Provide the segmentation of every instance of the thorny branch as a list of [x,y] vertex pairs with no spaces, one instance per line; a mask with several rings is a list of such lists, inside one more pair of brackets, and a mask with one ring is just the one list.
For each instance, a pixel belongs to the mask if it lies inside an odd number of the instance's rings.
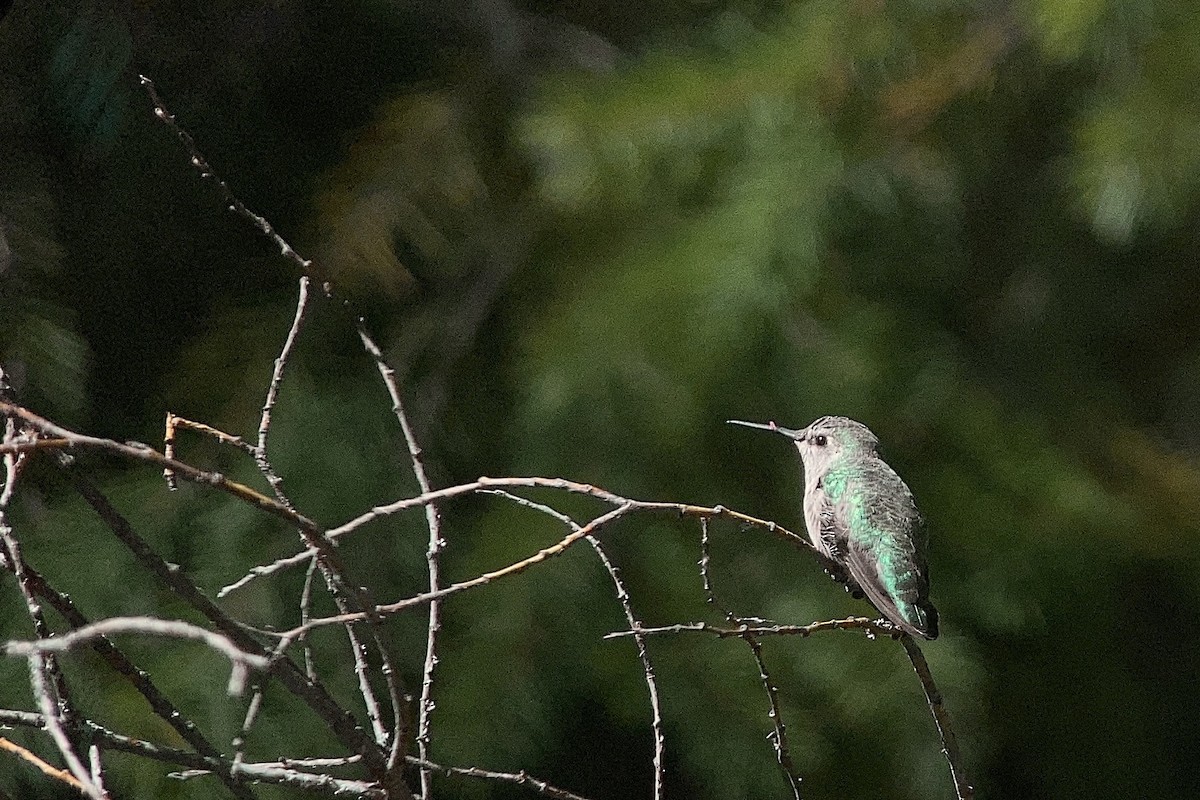
[[[211,757],[185,750],[159,745],[140,739],[119,734],[87,720],[78,723],[78,731],[83,737],[110,750],[127,753],[173,766],[184,767],[198,775],[214,775],[231,774],[248,783],[263,783],[294,787],[332,796],[385,800],[386,796],[382,789],[369,782],[336,778],[323,774],[313,774],[290,768],[286,764],[276,769],[273,765],[239,764],[219,756]],[[0,725],[36,728],[45,728],[44,715],[0,708]],[[356,763],[356,759],[340,759],[339,763]]]
[[[569,534],[560,541],[508,566],[428,592],[376,606],[372,612],[385,616],[450,596],[523,571],[564,551],[575,543],[610,523],[635,511],[664,511],[701,519],[728,519],[764,529],[812,552],[806,540],[776,524],[718,506],[710,507],[655,501],[639,501],[593,486],[556,478],[520,477],[516,478],[481,478],[476,481],[429,492],[374,508],[354,519],[324,533],[332,541],[356,531],[371,522],[400,512],[467,495],[504,488],[551,488],[592,497],[617,507]],[[93,447],[154,464],[161,464],[166,458],[151,449],[87,437],[48,423],[22,409],[0,403],[0,413],[13,413],[73,448]],[[944,739],[944,747],[963,800],[970,796],[960,787],[967,786],[960,754],[952,742],[948,718],[940,701],[930,707]],[[285,640],[292,640],[315,628],[331,624],[344,624],[365,619],[363,611],[316,619],[281,634]],[[252,574],[269,574],[291,564],[298,564],[312,557],[312,550],[305,550],[295,556],[255,570]],[[809,631],[868,626],[835,620],[818,624]],[[752,627],[732,635],[741,637],[770,634],[777,631]],[[916,671],[928,696],[940,698],[939,694],[926,683],[927,669]],[[200,470],[175,462],[184,476],[206,475]],[[197,480],[229,492],[222,480]],[[876,633],[891,636],[892,630],[880,625]],[[654,628],[640,631],[649,635],[662,633]],[[792,632],[781,628],[778,633]]]
[[[639,510],[666,512],[694,518],[721,518],[764,529],[809,553],[827,570],[839,570],[838,565],[813,548],[808,540],[773,522],[759,519],[721,506],[707,507],[677,503],[632,500],[591,485],[558,478],[534,477],[518,477],[498,478],[482,477],[473,482],[445,488],[373,508],[344,524],[325,532],[329,539],[334,542],[376,520],[415,508],[493,488],[548,488],[592,497],[611,505],[633,502]],[[246,576],[220,590],[218,596],[224,596],[256,579],[308,561],[314,554],[307,550],[252,569]]]
[[906,634],[901,637],[901,642],[923,687],[929,707],[942,742],[942,749],[948,763],[958,800],[974,800],[975,789],[964,772],[961,753],[940,692],[935,683],[927,662],[915,640]]
[[224,180],[217,175],[197,146],[193,138],[176,120],[164,103],[151,79],[144,75],[139,75],[139,82],[144,87],[152,101],[156,117],[165,123],[176,135],[189,155],[192,166],[200,173],[201,177],[209,179],[216,183],[229,210],[250,221],[259,231],[279,248],[281,255],[297,264],[302,274],[311,274],[312,262],[303,258],[280,236],[266,219],[250,210],[232,191]]
[[[618,569],[612,561],[598,538],[592,534],[584,537],[594,550],[609,576],[630,629],[628,633],[633,636],[647,686],[651,710],[654,745],[653,765],[654,769],[654,800],[661,800],[664,792],[664,774],[665,740],[658,686],[640,620],[634,612],[631,598]],[[569,516],[546,505],[500,489],[484,490],[550,516],[564,523],[573,531],[579,531],[582,527]]]
[[[399,782],[399,768],[397,754],[408,737],[407,713],[408,697],[402,686],[378,620],[371,620],[370,638],[381,663],[380,671],[383,676],[392,713],[391,732],[384,725],[379,702],[370,681],[370,671],[366,658],[366,650],[352,624],[345,627],[362,697],[378,744],[383,747],[391,740],[387,764],[389,773]],[[277,475],[268,458],[267,446],[272,410],[277,400],[284,372],[295,347],[308,312],[309,278],[305,274],[300,280],[296,311],[280,355],[276,360],[260,420],[255,458],[260,471],[271,485],[276,497],[289,508],[293,507],[283,491],[281,478]],[[342,614],[354,609],[370,609],[375,603],[365,587],[361,587],[355,592],[346,593],[340,588],[348,585],[344,570],[339,563],[317,557],[313,560]],[[311,614],[311,572],[301,599],[301,617],[307,619]],[[306,663],[311,670],[311,655],[306,648]]]
[[740,638],[747,636],[795,635],[803,638],[820,631],[833,630],[862,630],[869,636],[897,637],[898,632],[884,621],[863,617],[851,617],[815,622],[808,625],[754,625],[744,622],[734,627],[723,627],[701,622],[685,623],[653,627],[639,627],[607,634],[604,638],[611,639],[639,635],[643,636],[672,635],[687,632],[709,633],[719,638]]
[[[363,800],[385,800],[383,789],[367,782],[337,778],[313,770],[350,765],[358,762],[357,757],[342,758],[288,759],[272,762],[246,762],[236,765],[226,759],[205,757],[189,751],[158,745],[118,734],[92,722],[85,721],[80,724],[80,732],[88,739],[109,749],[128,753],[186,769],[172,775],[182,780],[198,778],[232,770],[248,781],[294,787],[334,797],[351,797]],[[408,756],[406,763],[446,775],[496,781],[528,787],[538,794],[557,800],[590,800],[585,797],[560,788],[524,772],[508,773],[472,767],[447,766]],[[40,714],[4,709],[0,709],[0,725],[36,728],[44,728],[46,719]],[[4,740],[0,738],[0,749],[6,749]]]
[[89,644],[98,639],[118,634],[131,633],[162,636],[200,641],[213,650],[226,656],[233,666],[228,689],[230,695],[238,695],[243,691],[247,668],[262,670],[268,666],[269,659],[260,655],[243,652],[227,637],[185,622],[144,617],[114,617],[76,629],[69,633],[31,642],[9,641],[2,646],[5,654],[30,656],[39,653],[67,652],[82,644]]
[[[66,729],[74,717],[64,679],[53,655],[39,651],[26,653],[30,679],[30,689],[45,720],[45,728],[66,762],[79,790],[96,800],[105,800],[108,794],[83,764]],[[4,452],[4,482],[0,494],[0,545],[4,561],[15,577],[35,632],[39,639],[49,639],[51,632],[46,622],[40,602],[24,569],[25,563],[18,538],[8,522],[8,509],[14,496],[18,475],[24,464],[25,455],[12,452]],[[4,446],[10,445],[18,438],[18,427],[14,418],[4,415]]]
[[[90,647],[118,674],[122,675],[146,701],[154,713],[172,727],[179,736],[200,754],[211,759],[219,758],[220,754],[193,722],[184,715],[157,687],[146,672],[138,668],[104,635],[90,641]],[[80,612],[71,598],[56,590],[32,567],[25,563],[24,568],[34,592],[52,606],[72,629],[81,629],[89,624],[88,618]],[[244,785],[234,780],[229,771],[217,771],[217,776],[232,794],[242,800],[253,800],[254,794]]]
[[[380,349],[366,328],[365,322],[360,316],[356,322],[357,332],[365,350],[374,360],[390,397],[394,413],[400,425],[410,458],[414,475],[422,494],[433,490],[425,470],[422,451],[406,414],[394,370],[389,366]],[[441,628],[441,603],[435,599],[429,603],[426,649],[423,671],[417,734],[418,753],[421,760],[429,758],[431,719],[435,705],[432,697],[434,671],[438,662],[437,649],[438,634]],[[426,556],[430,592],[437,592],[440,588],[439,558],[444,544],[442,536],[441,519],[435,503],[424,506],[429,536]],[[432,800],[432,770],[421,766],[421,800]],[[390,755],[390,763],[395,764],[403,754],[401,737],[395,737]]]
[[365,734],[351,715],[342,708],[322,684],[306,675],[287,656],[276,656],[260,644],[247,628],[213,603],[181,570],[165,561],[132,527],[102,492],[75,469],[69,468],[67,474],[75,488],[89,504],[108,528],[146,570],[207,619],[242,651],[269,658],[269,671],[291,693],[307,704],[325,723],[346,748],[362,756],[364,765],[379,780],[386,776],[385,761],[373,742]]
[[[407,705],[410,699],[404,690],[373,609],[375,603],[368,589],[348,579],[345,567],[335,555],[327,540],[302,524],[298,531],[315,552],[315,562],[340,613],[346,614],[358,611],[366,615],[374,648],[382,663],[381,670],[392,709],[392,728],[390,735],[383,725],[379,705],[369,680],[365,650],[352,626],[346,626],[360,689],[377,742],[381,747],[391,740],[387,761],[387,780],[402,797],[411,794],[400,774],[402,764],[399,757],[408,739]],[[257,444],[253,451],[257,465],[283,507],[295,514],[295,508],[283,492],[282,481],[271,465],[266,451],[272,413],[288,361],[294,349],[308,312],[308,292],[313,263],[301,255],[276,231],[266,218],[248,208],[211,166],[188,131],[179,124],[148,77],[140,74],[139,79],[152,101],[156,115],[180,140],[201,177],[216,182],[229,210],[245,219],[280,249],[280,254],[292,262],[301,274],[296,312],[282,351],[276,361],[260,419]],[[301,616],[307,618],[309,593],[302,596]],[[326,295],[332,295],[332,286],[326,282],[323,287]],[[360,333],[366,333],[365,325],[359,321]],[[431,611],[431,627],[435,620]]]
[[586,797],[558,788],[523,771],[516,773],[508,773],[486,770],[474,767],[449,767],[415,758],[409,757],[407,761],[422,768],[443,773],[449,776],[460,776],[515,784],[531,788],[539,794],[557,800],[589,800]]
[[773,729],[770,737],[777,761],[792,791],[795,800],[802,800],[801,781],[791,758],[787,734],[778,695],[778,688],[774,683],[766,666],[761,645],[755,635],[749,632],[745,621],[721,605],[718,601],[709,570],[710,560],[708,519],[701,519],[701,557],[698,563],[704,591],[708,603],[719,609],[722,614],[732,625],[747,629],[739,637],[748,645],[758,669],[760,680],[768,699],[768,713]]

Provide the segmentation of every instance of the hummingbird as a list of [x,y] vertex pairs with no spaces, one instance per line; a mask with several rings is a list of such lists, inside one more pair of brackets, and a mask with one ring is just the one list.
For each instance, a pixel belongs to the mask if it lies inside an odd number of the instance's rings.
[[849,590],[866,597],[895,626],[906,633],[932,640],[938,636],[938,614],[928,597],[929,588],[923,522],[909,487],[878,453],[879,440],[866,425],[843,416],[823,416],[801,430],[788,429],[771,422],[766,424],[732,420],[727,423],[777,432],[792,440],[802,460],[805,483],[803,507],[808,537],[814,547],[849,572]]

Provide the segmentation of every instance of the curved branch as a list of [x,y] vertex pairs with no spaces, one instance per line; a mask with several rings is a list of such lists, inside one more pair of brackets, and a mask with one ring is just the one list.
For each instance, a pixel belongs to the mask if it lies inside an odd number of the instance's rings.
[[912,637],[906,634],[900,639],[922,685],[932,715],[942,743],[942,749],[948,763],[958,800],[973,800],[975,793],[974,787],[967,778],[958,744],[940,691],[936,685],[922,651]]

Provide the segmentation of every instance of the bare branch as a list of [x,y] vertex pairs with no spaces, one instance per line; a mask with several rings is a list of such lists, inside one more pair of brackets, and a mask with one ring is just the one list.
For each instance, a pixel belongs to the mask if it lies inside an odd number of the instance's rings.
[[192,136],[179,125],[174,115],[170,113],[158,93],[152,80],[144,75],[139,75],[139,80],[153,102],[155,115],[172,130],[184,146],[190,157],[190,163],[199,173],[202,178],[210,179],[217,184],[227,208],[248,221],[279,248],[281,255],[294,262],[302,274],[309,274],[312,264],[297,253],[274,229],[266,219],[247,208],[223,180],[214,171],[203,154],[199,150]]
[[[43,652],[32,652],[27,654],[31,691],[45,720],[45,727],[66,762],[70,772],[78,782],[78,789],[96,800],[105,800],[107,793],[92,780],[90,771],[85,767],[68,736],[65,727],[72,718],[65,682],[53,657]],[[7,565],[14,575],[36,634],[40,639],[48,639],[52,634],[45,621],[41,606],[26,572],[20,544],[8,522],[7,512],[15,492],[17,477],[26,456],[4,453],[5,479],[0,494],[0,542]],[[9,443],[17,437],[15,417],[6,414],[4,425],[4,442]]]
[[[297,509],[283,490],[283,481],[270,462],[267,446],[271,423],[271,413],[277,401],[285,369],[294,351],[308,313],[310,278],[305,274],[300,279],[295,313],[280,354],[275,360],[259,422],[257,445],[249,449],[260,472],[268,482],[278,501],[293,512]],[[311,562],[300,600],[301,620],[309,618],[314,572],[318,568],[341,613],[373,606],[364,588],[355,589],[347,579],[340,559],[335,559],[326,537],[301,530],[301,540],[310,544],[316,555]],[[383,723],[379,703],[369,679],[365,648],[353,626],[346,625],[346,631],[359,688],[377,744],[384,746],[390,736]],[[376,630],[372,630],[372,638],[381,659],[393,710],[393,739],[401,739],[403,712],[401,694],[387,648]],[[315,677],[315,670],[310,648],[305,644],[305,663],[308,674]],[[249,716],[241,734],[248,735]]]
[[804,638],[820,631],[833,630],[863,630],[869,638],[898,636],[898,632],[885,621],[861,617],[846,618],[815,622],[808,625],[752,625],[743,623],[733,627],[721,627],[702,622],[681,623],[667,626],[643,627],[606,634],[605,640],[632,636],[671,635],[687,632],[699,632],[711,634],[721,638],[741,638],[745,636],[795,635]]
[[62,438],[40,438],[36,439],[18,436],[14,440],[0,444],[0,454],[18,454],[43,450],[60,450],[67,449],[72,445],[69,440]]
[[[653,797],[657,800],[661,800],[664,792],[664,762],[665,746],[660,699],[654,670],[642,631],[641,622],[634,612],[630,596],[615,564],[611,561],[598,538],[589,534],[586,539],[596,553],[609,575],[634,639],[646,682],[651,709],[654,750],[653,762],[654,772]],[[544,504],[498,489],[484,491],[506,498],[559,520],[576,532],[582,527],[568,516]]]
[[[61,427],[20,406],[0,401],[0,414],[19,418],[38,431],[69,440],[72,447],[94,448],[173,470],[176,475],[197,484],[214,486],[256,507],[292,523],[305,534],[306,541],[332,563],[337,564],[337,559],[317,524],[284,505],[218,473],[208,473],[182,462],[167,458],[147,445],[139,443],[128,444],[80,434]],[[124,520],[98,491],[76,474],[71,474],[76,487],[118,534],[135,552],[148,557],[147,565],[176,590],[185,592],[185,597],[204,613],[212,620],[223,619],[229,626],[221,629],[247,651],[246,644],[233,635],[231,629],[241,630],[176,570],[172,569],[135,535]],[[327,694],[322,697],[313,695],[309,699],[333,715],[332,700]],[[291,675],[294,664],[283,673],[301,681],[288,686],[290,691],[308,691],[299,673]],[[347,742],[356,741],[359,735],[343,727]],[[339,721],[335,727],[344,725],[344,711],[338,708],[336,717]],[[358,608],[372,609],[374,604],[358,600]],[[362,594],[365,590],[349,585],[351,595]],[[366,753],[362,753],[368,764],[372,763]],[[371,615],[369,612],[350,612]],[[280,663],[291,664],[290,659]]]
[[[387,362],[381,350],[370,335],[363,317],[357,317],[356,328],[364,348],[375,362],[392,402],[392,409],[401,427],[411,461],[414,476],[422,493],[427,494],[433,490],[425,470],[421,450],[405,411],[394,371]],[[439,600],[432,600],[429,604],[426,649],[423,671],[416,740],[420,759],[427,759],[429,754],[431,717],[435,706],[432,697],[434,672],[437,662],[437,644],[441,623],[441,608]],[[426,556],[430,593],[440,590],[439,559],[444,543],[441,527],[441,519],[436,504],[430,503],[424,506],[429,537]],[[429,769],[421,768],[421,800],[432,800],[432,774]],[[395,765],[403,754],[403,743],[397,723],[397,734],[393,740],[389,763]]]
[[[778,691],[765,664],[761,644],[753,634],[747,632],[740,636],[750,649],[759,671],[760,680],[768,699],[768,715],[773,727],[771,740],[777,761],[793,793],[795,800],[801,800],[801,778],[797,773],[791,758],[785,725],[778,696]],[[702,518],[701,523],[701,557],[698,563],[707,601],[719,610],[731,624],[740,627],[745,625],[743,620],[718,602],[709,571],[710,557],[707,518]]]
[[[181,478],[200,485],[212,486],[302,529],[314,533],[320,530],[314,522],[245,485],[229,480],[219,473],[203,471],[183,462],[169,458],[143,443],[122,443],[107,439],[80,434],[62,427],[18,405],[0,401],[0,415],[14,416],[38,431],[65,442],[64,447],[54,449],[96,449],[171,470]],[[0,445],[0,453],[15,452],[17,448]]]
[[245,746],[251,730],[262,708],[265,693],[264,688],[261,684],[256,684],[249,703],[240,728],[231,743],[234,753],[233,761],[234,773],[242,766],[245,756]]
[[[378,786],[368,783],[333,778],[327,775],[313,775],[302,770],[342,766],[357,763],[357,757],[332,759],[283,759],[273,762],[244,763],[239,768],[238,773],[248,780],[292,786],[317,791],[333,796],[348,796],[382,800],[386,796]],[[161,746],[116,734],[92,723],[85,723],[88,735],[111,749],[119,750],[191,768],[175,775],[183,780],[211,774],[214,770],[229,766],[229,762],[213,759],[207,759],[190,752]],[[544,796],[559,800],[590,800],[585,797],[556,787],[524,772],[506,773],[471,767],[446,766],[409,756],[405,762],[450,776],[467,777],[525,786]],[[0,724],[44,727],[43,715],[0,709]]]
[[[555,489],[588,496],[619,507],[579,528],[587,534],[632,511],[666,511],[703,520],[722,518],[765,529],[813,553],[806,541],[778,525],[718,506],[712,508],[686,504],[632,500],[596,487],[556,478],[523,477],[519,478],[483,478],[471,483],[428,492],[374,509],[327,533],[330,539],[349,533],[377,518],[476,492],[496,490],[502,487]],[[516,574],[561,552],[583,536],[574,531],[568,537],[528,558],[474,578],[388,604],[371,607],[371,612],[384,616],[483,585],[506,575]],[[24,419],[34,427],[71,445],[103,449],[142,461],[161,464],[168,459],[148,448],[82,436],[58,427],[18,407],[0,403],[0,411]],[[893,631],[878,622],[873,631],[867,623],[832,620],[807,626],[775,626],[736,624],[724,635],[740,637],[781,634],[806,635],[817,630],[859,627],[879,635],[893,635]],[[962,794],[969,785],[962,777],[962,768],[956,747],[946,743],[948,727],[944,709],[939,702],[931,704],[949,758],[959,762],[952,766],[957,789]],[[328,624],[348,624],[366,619],[370,612],[358,611],[327,618],[306,621],[301,627],[282,634],[284,640],[291,641],[309,630]],[[172,459],[171,465],[182,467],[179,473],[199,483],[210,483],[241,497],[241,492],[222,485],[222,476],[207,474]],[[256,568],[253,574],[269,574],[289,564],[311,559],[315,551],[307,550],[267,567]],[[246,501],[293,522],[300,516],[287,509],[280,510],[252,496]],[[631,631],[646,635],[663,633],[676,628],[657,629],[631,625]],[[696,622],[677,627],[678,632],[698,629]],[[708,627],[707,632],[722,635],[716,628]]]
[[243,692],[247,668],[262,670],[268,666],[269,660],[265,657],[244,652],[226,637],[185,622],[144,617],[115,617],[91,624],[68,633],[36,641],[10,641],[2,645],[6,654],[29,656],[41,653],[65,652],[104,636],[126,633],[146,634],[188,639],[201,642],[210,648],[226,656],[233,665],[228,691],[232,696]]
[[[155,714],[169,725],[201,755],[211,758],[219,758],[220,754],[201,732],[193,721],[187,717],[163,695],[144,670],[139,669],[106,637],[100,636],[91,642],[92,649],[118,673],[125,677],[138,693],[143,696]],[[73,629],[79,629],[89,624],[87,617],[80,612],[71,598],[52,588],[42,575],[27,564],[24,567],[33,591],[51,605]],[[242,800],[253,800],[254,794],[245,786],[234,781],[228,771],[218,771],[218,777],[230,792]]]
[[[274,764],[245,764],[240,766],[228,759],[207,757],[189,751],[158,745],[148,741],[119,734],[89,721],[80,722],[80,730],[86,737],[110,750],[120,751],[170,765],[188,767],[187,772],[175,774],[180,778],[230,774],[248,783],[267,783],[303,789],[335,797],[362,798],[366,800],[387,800],[384,790],[374,783],[336,778],[327,775],[306,773],[285,762],[279,768]],[[39,728],[46,727],[43,715],[0,708],[0,724]],[[357,756],[337,760],[337,764],[357,764]]]
[[[443,766],[428,759],[436,744],[432,722],[441,648],[442,602],[449,597],[528,570],[587,540],[608,574],[628,627],[603,638],[633,638],[648,691],[654,746],[654,800],[664,798],[665,745],[659,688],[648,650],[649,637],[693,633],[744,640],[754,658],[767,699],[774,754],[797,800],[801,799],[801,781],[792,762],[779,692],[764,659],[764,636],[807,636],[826,630],[859,630],[869,638],[900,638],[922,684],[960,800],[974,800],[943,702],[918,645],[883,621],[857,617],[788,625],[722,610],[726,623],[689,622],[650,627],[639,618],[622,575],[599,536],[606,526],[634,513],[666,513],[701,522],[700,573],[707,602],[720,608],[710,575],[709,522],[717,518],[765,530],[804,549],[834,576],[844,572],[803,538],[777,525],[724,508],[632,499],[588,484],[543,477],[488,478],[435,490],[429,479],[420,446],[403,406],[401,384],[360,316],[355,324],[363,348],[375,361],[402,432],[420,494],[368,510],[329,531],[299,512],[269,458],[268,444],[285,377],[309,317],[312,262],[300,255],[264,218],[250,210],[212,168],[192,137],[169,111],[150,79],[140,76],[157,116],[181,143],[201,179],[214,182],[229,210],[263,234],[301,273],[295,313],[270,377],[254,443],[202,423],[167,414],[162,454],[138,442],[119,442],[72,432],[0,395],[5,479],[0,495],[0,561],[15,575],[34,629],[31,641],[9,642],[2,651],[28,658],[30,690],[39,713],[0,709],[0,721],[44,730],[65,758],[69,772],[42,762],[39,768],[99,800],[107,798],[102,764],[108,751],[125,752],[175,766],[180,780],[216,775],[239,800],[253,800],[248,786],[264,782],[327,795],[392,800],[412,800],[414,794],[403,778],[405,767],[420,774],[422,800],[432,800],[435,776],[456,776],[522,786],[542,796],[562,800],[587,800],[522,772],[498,772],[471,766]],[[299,626],[279,634],[250,628],[217,606],[181,568],[167,562],[133,528],[102,492],[75,467],[75,455],[90,449],[162,469],[172,490],[179,479],[210,486],[295,527],[301,539],[300,553],[254,569],[220,594],[302,562],[310,567],[299,600]],[[140,567],[198,612],[210,627],[154,618],[115,618],[92,623],[25,561],[6,514],[22,466],[48,452],[115,537],[133,554]],[[106,638],[123,632],[159,635],[196,640],[228,657],[233,665],[229,690],[241,690],[250,669],[263,670],[228,756],[216,750]],[[570,529],[563,538],[514,563],[446,585],[441,574],[445,504],[477,493],[494,494],[555,519]],[[73,711],[67,684],[54,654],[87,644],[124,676],[195,751],[165,747],[105,729]],[[416,508],[426,514],[428,590],[386,604],[376,603],[371,588],[355,581],[336,543],[376,520]],[[311,758],[252,762],[247,741],[257,718],[267,710],[269,677],[310,707],[341,747]],[[319,681],[309,632],[335,623],[345,629],[367,718],[348,712]],[[251,456],[272,490],[265,493],[176,459],[176,436],[181,429],[198,431]],[[383,624],[389,615],[428,605],[418,717],[414,721],[386,635],[409,627]],[[537,497],[560,492],[591,498],[592,515],[572,518],[552,505],[512,493],[518,489]],[[314,588],[319,570],[337,613],[314,619]],[[74,631],[59,636],[47,626],[40,604],[43,600],[59,610]],[[380,679],[386,682],[392,721],[376,694]],[[303,668],[286,651],[299,642],[305,647]],[[354,769],[354,780],[332,774],[345,767]],[[468,310],[478,322],[481,304]]]
[[428,770],[441,772],[447,775],[455,775],[516,784],[532,788],[539,794],[558,800],[588,800],[588,798],[553,786],[522,771],[517,773],[503,773],[472,767],[447,767],[414,757],[406,757],[407,762]]
[[293,321],[285,338],[285,342],[280,354],[275,360],[272,374],[260,418],[257,445],[249,449],[250,454],[255,458],[260,470],[283,502],[282,481],[269,463],[267,446],[271,422],[271,413],[277,401],[285,369],[294,350],[301,330],[306,319],[309,305],[309,290],[310,278],[305,273],[299,280],[298,296]]
[[[261,473],[267,478],[282,507],[299,516],[282,490],[282,482],[271,466],[266,451],[271,411],[277,396],[283,373],[304,321],[307,309],[308,287],[312,262],[302,257],[273,227],[264,217],[250,210],[215,172],[190,135],[169,111],[150,78],[140,74],[140,81],[153,102],[156,116],[172,130],[190,155],[191,163],[203,178],[215,181],[229,209],[248,221],[279,248],[282,255],[293,262],[302,275],[296,313],[280,356],[276,361],[260,421],[258,446],[255,455]],[[394,715],[393,746],[387,762],[389,776],[386,783],[403,797],[411,794],[399,775],[398,747],[406,738],[405,708],[408,698],[402,687],[372,610],[375,604],[367,588],[347,579],[346,569],[316,525],[299,525],[301,536],[318,554],[317,564],[341,614],[363,612],[371,625],[371,637],[383,664],[381,671],[388,688]],[[347,633],[356,662],[360,691],[372,717],[377,738],[382,739],[386,736],[379,721],[378,705],[369,681],[365,679],[362,649],[355,632],[347,626]],[[326,294],[332,291],[326,283]]]
[[[181,417],[171,412],[166,413],[163,454],[168,459],[175,459],[176,431],[181,428],[193,430],[211,436],[220,442],[237,448],[251,456],[255,456],[255,449],[240,436],[232,435],[208,425]],[[170,489],[174,491],[177,487],[177,479],[172,469],[168,466],[164,471],[164,476]]]
[[[295,315],[280,355],[276,361],[260,421],[256,462],[281,502],[291,507],[291,503],[283,492],[281,479],[270,464],[267,452],[267,440],[270,424],[270,415],[277,398],[284,370],[295,348],[298,337],[307,315],[310,278],[303,276],[300,281]],[[407,699],[379,627],[372,622],[371,637],[379,657],[392,712],[391,746],[388,759],[388,770],[395,771],[398,758],[395,751],[407,737],[405,718]],[[388,744],[389,734],[384,724],[379,701],[371,684],[365,648],[353,626],[347,625],[346,630],[360,692],[377,742],[381,747]],[[348,585],[341,562],[319,556],[311,565],[319,569],[341,612],[370,608],[375,603],[363,586],[356,592],[344,592],[341,587]],[[310,568],[300,602],[302,620],[309,619],[313,573]],[[306,669],[315,675],[311,650],[305,645]],[[327,539],[323,538],[322,543],[328,550]]]
[[958,800],[974,800],[975,789],[966,775],[961,753],[940,691],[937,687],[921,650],[913,638],[905,633],[900,639],[921,683],[942,744],[942,750],[947,760]]
[[[369,800],[377,798],[381,800],[386,797],[382,789],[375,785],[360,781],[337,778],[326,774],[316,774],[278,766],[273,763],[249,763],[239,766],[239,773],[248,780],[292,787],[314,792],[320,792],[330,796]],[[212,770],[198,768],[171,773],[171,777],[181,780],[187,780],[210,776]]]
[[31,751],[3,737],[0,737],[0,749],[12,753],[33,766],[51,778],[62,782],[83,793],[88,793],[87,787],[68,771],[57,768],[43,760]]
[[[463,591],[485,585],[500,578],[520,573],[535,565],[560,554],[584,537],[631,512],[635,507],[631,502],[598,517],[554,544],[540,550],[532,556],[504,567],[443,588],[436,591],[428,592],[374,608],[373,613],[379,617],[388,616],[409,608],[423,605]],[[280,634],[285,640],[292,640],[309,630],[333,624],[343,624],[367,619],[366,611],[311,620],[306,624]]]
[[[684,517],[716,519],[721,518],[764,529],[812,555],[827,570],[837,570],[837,565],[813,547],[809,541],[774,522],[760,519],[721,506],[709,507],[678,503],[634,500],[597,487],[560,478],[532,477],[513,477],[499,478],[481,477],[475,481],[425,493],[371,509],[343,525],[328,530],[325,535],[333,542],[375,520],[434,503],[495,488],[546,488],[589,496],[611,505],[633,504],[638,510],[674,513]],[[218,597],[222,597],[254,580],[306,562],[315,553],[311,549],[251,569],[248,574],[218,591]]]
[[[100,491],[75,471],[67,470],[76,489],[93,508],[101,519],[147,570],[208,619],[242,651],[268,657],[270,653],[250,635],[244,627],[229,617],[195,586],[185,574],[165,561],[146,543]],[[385,761],[373,742],[365,735],[352,716],[341,708],[321,683],[308,677],[285,655],[270,660],[269,670],[289,691],[307,704],[330,728],[339,741],[350,750],[361,755],[364,763],[374,777],[384,779],[387,774]]]

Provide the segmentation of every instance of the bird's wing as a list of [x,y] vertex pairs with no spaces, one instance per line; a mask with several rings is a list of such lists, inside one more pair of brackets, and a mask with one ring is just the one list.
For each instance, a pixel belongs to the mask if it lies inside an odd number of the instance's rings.
[[[915,596],[910,600],[900,599],[910,593],[903,591],[894,596],[888,590],[886,581],[880,573],[878,556],[871,553],[865,548],[851,541],[847,546],[846,563],[849,573],[871,602],[888,620],[907,633],[925,638],[936,638],[936,626],[931,630],[924,605],[918,602]],[[904,612],[899,606],[904,605]]]
[[931,639],[937,637],[937,613],[928,600],[927,568],[916,538],[923,535],[922,523],[907,486],[883,461],[868,466],[862,485],[844,492],[834,505],[834,509],[840,554],[851,576],[875,607],[890,621],[909,634]]

